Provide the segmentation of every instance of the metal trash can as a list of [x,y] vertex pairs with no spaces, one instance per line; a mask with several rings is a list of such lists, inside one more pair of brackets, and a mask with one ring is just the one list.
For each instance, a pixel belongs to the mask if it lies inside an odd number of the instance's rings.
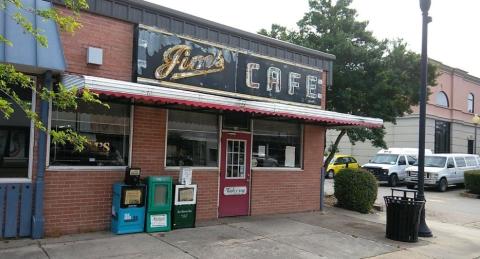
[[[420,215],[424,205],[425,205],[425,201],[417,201],[417,191],[415,190],[392,188],[392,196],[383,196],[386,204],[386,238],[398,241],[409,242],[418,242],[418,235],[420,220]],[[403,192],[403,196],[395,196],[393,192]],[[412,193],[414,197],[408,197],[407,193]]]

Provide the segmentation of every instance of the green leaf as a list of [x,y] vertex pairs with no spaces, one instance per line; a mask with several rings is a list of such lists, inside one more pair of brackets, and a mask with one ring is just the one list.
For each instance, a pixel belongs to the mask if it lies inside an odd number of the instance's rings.
[[[326,105],[328,110],[355,115],[380,118],[387,122],[395,123],[395,119],[411,112],[411,107],[419,103],[420,64],[420,56],[416,53],[409,51],[405,42],[399,39],[391,40],[375,38],[372,32],[367,29],[368,21],[358,20],[357,11],[350,7],[352,0],[309,0],[310,9],[297,24],[299,29],[289,31],[280,25],[273,24],[270,30],[263,29],[258,32],[264,35],[335,55],[336,59],[333,63],[333,84],[327,86]],[[348,129],[347,134],[351,143],[370,140],[375,147],[386,147],[383,139],[385,132],[384,128],[378,129]],[[429,64],[429,85],[435,86],[437,74],[435,65]]]

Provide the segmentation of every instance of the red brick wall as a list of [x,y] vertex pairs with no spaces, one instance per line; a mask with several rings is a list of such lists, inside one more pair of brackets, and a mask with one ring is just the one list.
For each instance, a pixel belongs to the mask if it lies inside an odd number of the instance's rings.
[[251,213],[253,215],[295,212],[319,210],[320,196],[320,171],[322,166],[325,128],[317,126],[305,125],[304,130],[304,150],[303,154],[304,162],[304,167],[302,171],[287,171],[253,170],[251,182],[252,182]]
[[[45,199],[45,230],[47,236],[51,236],[109,229],[110,225],[112,194],[112,184],[123,179],[124,171],[97,171],[93,172],[85,171],[50,171],[46,172]],[[173,176],[175,180],[178,179],[178,170],[164,171],[166,116],[166,110],[158,108],[135,106],[134,113],[134,118],[132,152],[132,166],[142,168],[142,176],[157,175],[168,175]],[[197,215],[197,220],[216,218],[217,214],[218,180],[218,171],[199,171],[195,170],[193,174],[193,182],[198,184]]]
[[[61,39],[65,57],[67,64],[67,72],[108,78],[120,80],[131,81],[132,75],[133,41],[133,24],[114,19],[88,13],[82,12],[80,19],[82,27],[72,34],[61,31]],[[95,65],[87,64],[87,51],[88,47],[95,47],[103,49],[103,65]],[[58,7],[62,12],[70,12],[64,8]]]
[[107,172],[103,171],[87,172],[79,172],[73,171],[57,172],[47,171],[45,181],[45,199],[44,203],[45,221],[45,236],[55,236],[74,233],[104,230],[108,228],[110,223],[112,191],[112,184],[117,181],[121,180],[123,176],[123,172]]

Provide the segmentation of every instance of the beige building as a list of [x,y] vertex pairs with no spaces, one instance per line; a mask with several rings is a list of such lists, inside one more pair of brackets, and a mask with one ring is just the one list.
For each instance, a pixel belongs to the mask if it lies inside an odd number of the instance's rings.
[[[426,147],[436,153],[474,153],[475,126],[472,122],[475,113],[480,113],[480,94],[480,78],[468,74],[468,72],[436,62],[438,64],[440,74],[437,80],[437,87],[431,87],[431,94],[427,103],[426,118]],[[412,107],[413,113],[397,118],[397,124],[385,123],[386,133],[385,140],[388,147],[405,148],[418,148],[419,117],[418,106]],[[339,152],[341,153],[354,155],[361,164],[366,163],[380,148],[373,147],[369,141],[363,143],[358,141],[355,145],[351,145],[347,137],[344,136],[339,146]],[[333,130],[327,132],[327,146],[334,142],[339,131]],[[477,150],[480,150],[480,145],[477,140]],[[477,138],[480,139],[480,134]]]

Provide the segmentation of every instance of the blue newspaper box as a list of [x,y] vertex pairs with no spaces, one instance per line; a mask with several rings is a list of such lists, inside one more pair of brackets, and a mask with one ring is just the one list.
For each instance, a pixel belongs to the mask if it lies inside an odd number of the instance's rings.
[[146,186],[142,184],[136,185],[129,185],[122,183],[114,183],[113,188],[112,215],[111,226],[112,233],[121,234],[143,232],[145,224],[145,202]]

